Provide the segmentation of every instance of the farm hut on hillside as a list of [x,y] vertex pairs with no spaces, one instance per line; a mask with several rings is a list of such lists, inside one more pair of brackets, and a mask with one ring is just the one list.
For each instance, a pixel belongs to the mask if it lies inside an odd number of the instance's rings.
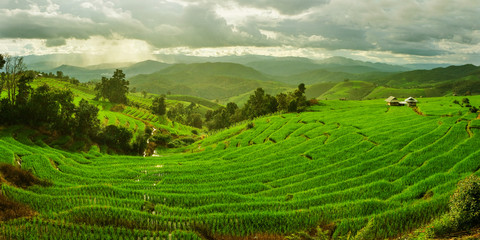
[[392,106],[399,106],[400,104],[400,103],[397,99],[396,97],[392,96],[391,96],[386,99],[385,100],[387,103],[387,105]]
[[412,97],[410,97],[406,99],[402,102],[400,102],[405,104],[403,105],[412,106],[416,106],[416,104],[418,101]]

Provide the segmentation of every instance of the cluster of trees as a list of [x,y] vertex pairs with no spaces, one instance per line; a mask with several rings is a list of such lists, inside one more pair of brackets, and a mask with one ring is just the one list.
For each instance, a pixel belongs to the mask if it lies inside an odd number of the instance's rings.
[[250,119],[277,112],[302,112],[310,105],[310,101],[307,100],[305,94],[306,87],[302,82],[295,91],[287,93],[281,93],[274,96],[265,93],[265,91],[261,88],[257,88],[253,95],[250,96],[246,104],[241,109],[233,102],[228,103],[226,107],[220,108],[214,111],[210,110],[206,112],[205,119],[206,123],[209,129],[219,129],[228,127],[234,123],[245,120]]
[[203,119],[201,114],[198,110],[199,107],[193,102],[186,107],[182,103],[178,103],[167,110],[164,96],[156,97],[153,101],[151,111],[155,114],[162,116],[166,114],[169,119],[183,124],[199,128],[202,128],[205,123],[210,130],[217,129],[226,128],[237,122],[258,117],[277,112],[302,112],[314,102],[307,100],[305,94],[306,87],[302,82],[294,92],[285,93],[281,93],[274,96],[268,94],[261,88],[257,88],[253,95],[250,96],[246,104],[240,109],[236,103],[230,102],[224,107],[219,108],[215,110],[208,110]]
[[472,113],[477,113],[479,111],[480,105],[478,109],[477,107],[471,105],[470,102],[471,101],[467,98],[463,98],[461,104],[458,100],[454,100],[453,103],[456,104],[457,104],[463,107],[469,108],[469,111]]
[[191,102],[186,108],[182,103],[178,103],[168,109],[167,113],[166,113],[168,118],[173,121],[176,121],[180,123],[198,128],[202,128],[203,126],[203,122],[201,113],[198,111],[199,107],[196,103]]
[[61,71],[57,71],[56,74],[55,74],[51,72],[47,73],[43,72],[39,75],[50,78],[56,78],[62,80],[67,81],[75,85],[79,85],[80,83],[81,82],[77,79],[73,77],[67,76],[69,75],[63,75],[65,74]]
[[116,69],[112,77],[110,78],[102,77],[101,82],[96,84],[95,89],[97,93],[96,99],[108,99],[111,103],[127,104],[128,100],[127,98],[127,94],[129,90],[129,82],[125,80],[125,75],[122,70]]
[[[5,72],[1,75],[0,92],[5,87],[7,91],[7,96],[0,100],[0,125],[24,124],[33,128],[40,129],[51,132],[54,135],[69,135],[75,138],[89,139],[101,144],[105,144],[111,148],[125,153],[138,154],[142,154],[145,148],[148,136],[140,137],[130,145],[133,136],[132,132],[125,128],[112,125],[101,128],[98,116],[99,109],[82,98],[78,105],[75,105],[73,91],[54,89],[45,84],[35,89],[30,87],[30,83],[34,80],[36,73],[32,71],[27,71],[22,57],[4,57],[0,54],[0,69],[5,68]],[[117,71],[113,78],[112,76],[113,81],[124,78],[121,71]],[[117,98],[111,97],[116,100]]]

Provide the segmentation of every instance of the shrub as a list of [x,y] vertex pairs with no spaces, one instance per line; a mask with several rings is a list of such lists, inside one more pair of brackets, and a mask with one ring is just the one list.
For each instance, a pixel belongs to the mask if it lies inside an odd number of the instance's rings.
[[457,188],[450,198],[449,205],[450,210],[449,212],[433,222],[433,227],[428,230],[436,236],[442,236],[453,232],[467,229],[479,225],[480,221],[480,178],[474,174],[457,183]]
[[475,226],[480,223],[480,178],[475,175],[471,175],[457,184],[457,188],[452,196],[451,196],[449,204],[450,206],[450,210],[449,215],[456,229],[460,230]]
[[477,113],[478,112],[478,108],[477,108],[474,106],[473,106],[468,110],[472,113]]
[[184,137],[186,138],[182,138],[181,140],[184,144],[189,145],[195,142],[195,139],[188,137]]
[[165,134],[157,134],[152,137],[153,142],[154,142],[159,145],[165,146],[170,142],[172,138],[171,135]]

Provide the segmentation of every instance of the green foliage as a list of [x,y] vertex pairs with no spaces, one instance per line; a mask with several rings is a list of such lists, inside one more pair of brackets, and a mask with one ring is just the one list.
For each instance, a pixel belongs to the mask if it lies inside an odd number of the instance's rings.
[[122,70],[116,69],[112,77],[108,79],[106,77],[102,77],[101,82],[96,84],[95,89],[97,92],[97,98],[100,99],[100,98],[107,99],[113,103],[118,103],[127,104],[127,97],[129,81],[125,81],[125,75]]
[[133,136],[132,132],[127,129],[128,128],[122,127],[123,126],[118,127],[114,125],[109,125],[103,129],[101,133],[99,133],[100,139],[103,143],[107,144],[108,146],[112,148],[121,150],[125,152],[129,152],[130,148],[129,144]]
[[99,131],[100,123],[98,116],[99,109],[93,105],[89,104],[87,100],[82,99],[79,103],[78,107],[76,108],[75,119],[77,123],[76,128],[77,133],[82,134],[89,136],[93,136]]
[[4,66],[6,61],[5,60],[2,54],[0,54],[0,68],[1,70]]
[[157,97],[153,99],[151,109],[152,110],[154,114],[159,115],[161,116],[166,114],[166,106],[165,99],[162,95],[161,97]]
[[465,179],[461,181],[457,184],[457,188],[451,197],[449,204],[450,206],[450,210],[449,215],[453,222],[455,227],[460,230],[472,227],[477,225],[480,221],[480,178],[475,175],[471,175]]
[[[150,93],[163,94],[170,92],[177,95],[187,95],[204,98],[209,100],[229,98],[252,91],[260,87],[264,89],[274,89],[281,88],[285,90],[290,88],[290,85],[278,82],[251,68],[239,64],[218,62],[218,63],[177,64],[157,72],[150,74],[144,74],[135,76],[129,79],[133,86],[139,89],[147,89]],[[194,99],[185,101],[199,103]],[[167,94],[167,99],[170,99],[171,94]],[[171,99],[176,99],[174,94]],[[211,108],[217,108],[212,106]]]

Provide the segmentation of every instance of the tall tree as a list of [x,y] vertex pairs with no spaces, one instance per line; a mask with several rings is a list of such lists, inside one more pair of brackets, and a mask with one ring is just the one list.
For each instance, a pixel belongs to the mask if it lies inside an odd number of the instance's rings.
[[128,89],[129,82],[125,80],[125,75],[122,70],[116,69],[112,77],[108,79],[106,77],[102,77],[102,81],[96,85],[95,89],[97,92],[97,98],[103,98],[108,100],[113,103],[118,103],[127,104],[127,97]]
[[166,111],[166,106],[165,99],[162,95],[161,97],[157,97],[153,100],[152,104],[151,109],[152,110],[154,114],[161,115],[159,116],[165,115]]
[[2,69],[5,63],[5,61],[3,55],[0,54],[0,69]]
[[92,136],[97,133],[100,125],[100,121],[97,117],[99,110],[96,106],[89,104],[87,100],[82,99],[79,104],[77,108],[75,113],[75,117],[77,133],[85,135],[89,135]]
[[6,88],[9,101],[13,104],[15,104],[16,94],[18,81],[20,77],[26,69],[26,66],[23,61],[23,57],[14,56],[16,57],[14,57],[7,55],[4,57],[5,65],[4,64],[5,70],[4,85]]
[[33,89],[31,88],[29,84],[34,80],[35,73],[31,71],[29,71],[26,73],[21,75],[21,76],[18,82],[18,92],[16,98],[16,104],[19,105],[23,105],[27,104],[30,95]]

